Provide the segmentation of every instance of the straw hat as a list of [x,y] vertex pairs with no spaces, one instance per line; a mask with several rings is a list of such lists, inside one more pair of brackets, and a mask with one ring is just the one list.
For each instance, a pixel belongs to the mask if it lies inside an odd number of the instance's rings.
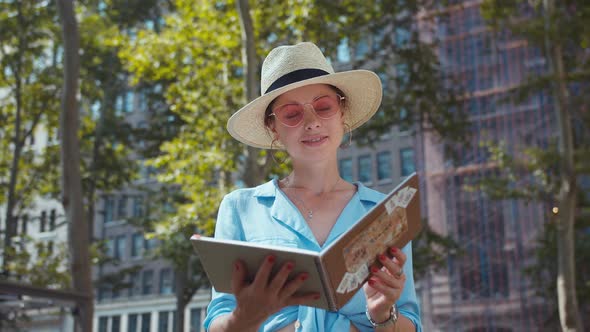
[[[352,130],[362,125],[377,111],[382,99],[382,86],[379,78],[374,72],[366,70],[354,70],[336,73],[321,51],[315,44],[307,42],[294,45],[281,46],[274,49],[268,54],[262,66],[261,79],[261,87],[262,95],[246,105],[232,115],[228,121],[227,126],[228,131],[234,138],[243,143],[258,148],[270,148],[273,138],[264,124],[264,114],[269,104],[280,95],[286,92],[302,86],[314,84],[329,84],[338,88],[346,95],[347,109],[344,113],[344,120]],[[271,148],[283,148],[275,143]]]

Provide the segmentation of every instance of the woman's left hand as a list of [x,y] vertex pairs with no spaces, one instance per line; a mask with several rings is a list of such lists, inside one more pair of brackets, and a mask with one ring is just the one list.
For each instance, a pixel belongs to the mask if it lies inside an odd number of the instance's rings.
[[399,248],[390,248],[390,253],[394,256],[390,258],[385,255],[379,255],[378,259],[384,267],[379,268],[372,265],[370,270],[371,274],[368,281],[363,288],[366,298],[368,312],[373,320],[379,322],[387,320],[389,317],[391,307],[399,300],[405,284],[406,277],[403,271],[403,266],[406,260],[406,256]]

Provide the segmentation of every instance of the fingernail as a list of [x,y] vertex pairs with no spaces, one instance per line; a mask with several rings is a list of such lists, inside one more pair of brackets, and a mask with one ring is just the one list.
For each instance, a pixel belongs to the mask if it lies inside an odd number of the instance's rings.
[[234,266],[235,270],[238,271],[240,270],[239,264],[235,263]]
[[382,254],[380,255],[379,256],[379,260],[381,261],[385,261],[386,260],[386,256]]
[[390,249],[391,253],[395,253],[399,250],[397,248],[393,247],[391,248]]
[[274,263],[275,261],[275,257],[273,256],[269,256],[267,259],[268,262],[270,263]]
[[371,272],[375,274],[376,273],[380,270],[376,267],[374,266],[372,267],[371,268]]
[[292,270],[294,266],[292,262],[291,264],[290,262],[286,264],[286,268],[289,272],[290,271]]
[[309,274],[305,273],[301,275],[300,278],[300,279],[304,281],[308,279],[308,275]]
[[320,297],[320,295],[318,294],[314,295],[313,298],[314,300],[318,300]]
[[372,279],[369,279],[368,282],[370,286],[374,286],[376,283],[376,281]]

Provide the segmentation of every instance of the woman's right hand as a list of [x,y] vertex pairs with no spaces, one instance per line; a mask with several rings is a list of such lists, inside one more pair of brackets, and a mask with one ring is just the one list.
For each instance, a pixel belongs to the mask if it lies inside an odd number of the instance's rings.
[[276,259],[271,255],[266,258],[259,268],[253,281],[247,280],[248,272],[245,264],[240,261],[235,261],[232,277],[232,291],[236,298],[237,305],[231,317],[232,325],[238,327],[242,330],[249,329],[256,330],[269,316],[283,308],[288,306],[305,304],[319,298],[319,294],[315,293],[300,295],[295,295],[308,277],[307,273],[301,273],[291,280],[288,280],[289,274],[294,270],[294,264],[290,262],[284,263],[275,276],[271,278],[271,272]]

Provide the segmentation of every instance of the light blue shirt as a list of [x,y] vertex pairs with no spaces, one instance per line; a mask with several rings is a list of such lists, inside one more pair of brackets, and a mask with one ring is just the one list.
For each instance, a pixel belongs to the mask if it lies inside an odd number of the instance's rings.
[[[319,245],[315,237],[297,208],[279,188],[277,180],[275,179],[257,187],[237,190],[225,196],[220,205],[214,237],[301,248],[319,252],[339,237],[342,233],[351,228],[358,219],[386,196],[361,184],[356,182],[358,190],[345,207],[330,232],[323,246]],[[307,306],[293,306],[287,307],[269,317],[261,327],[259,331],[275,331],[299,320],[300,324],[298,331],[349,331],[351,322],[361,331],[371,331],[372,327],[365,315],[366,301],[362,287],[349,302],[338,311],[334,312]],[[415,324],[417,331],[421,332],[420,312],[416,297],[412,268],[412,259],[411,242],[402,249],[408,258],[403,269],[407,279],[401,296],[397,303],[399,312]],[[217,292],[213,289],[211,302],[208,307],[204,326],[208,331],[212,321],[219,316],[231,313],[237,304],[234,295]]]

